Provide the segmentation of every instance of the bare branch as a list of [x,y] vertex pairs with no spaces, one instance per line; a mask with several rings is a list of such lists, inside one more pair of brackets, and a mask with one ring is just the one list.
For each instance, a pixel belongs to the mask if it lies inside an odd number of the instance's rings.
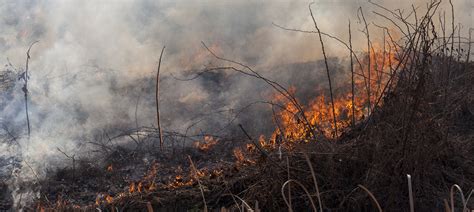
[[[310,14],[312,18],[314,25],[318,33],[322,51],[324,59],[327,75],[328,79],[330,95],[330,98],[332,106],[332,111],[334,127],[334,132],[333,137],[336,138],[337,138],[338,135],[336,134],[338,133],[337,124],[334,101],[332,85],[329,68],[323,40],[321,35],[320,30],[314,17],[311,7],[312,3],[308,6],[309,8]],[[370,76],[369,79],[370,81]]]
[[25,103],[25,110],[27,123],[28,137],[29,138],[30,138],[31,132],[30,122],[29,118],[28,107],[28,77],[29,79],[28,71],[29,67],[30,51],[34,44],[38,43],[40,41],[33,41],[35,42],[31,43],[28,49],[26,54],[27,56],[26,60],[24,76],[23,77],[24,81],[24,85],[22,89],[24,93]]
[[157,125],[159,132],[160,150],[163,150],[163,141],[162,130],[160,120],[160,116],[159,97],[159,82],[160,70],[162,58],[165,49],[165,45],[162,49],[159,59],[158,68],[157,68],[156,87],[156,101],[157,119]]

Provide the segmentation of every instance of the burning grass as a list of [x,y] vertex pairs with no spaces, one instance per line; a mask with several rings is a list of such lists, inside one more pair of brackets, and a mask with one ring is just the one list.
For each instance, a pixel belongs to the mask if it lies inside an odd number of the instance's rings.
[[[350,48],[350,55],[357,60],[351,67],[349,81],[338,89],[322,90],[304,105],[295,96],[297,88],[287,89],[275,82],[264,77],[250,67],[217,55],[205,45],[210,54],[226,65],[208,68],[204,71],[231,70],[259,79],[276,90],[270,105],[274,115],[275,131],[267,138],[261,134],[256,140],[239,124],[242,134],[247,138],[219,138],[207,135],[195,141],[191,147],[156,149],[118,149],[110,153],[104,166],[83,162],[76,167],[59,170],[35,186],[40,196],[29,209],[44,210],[148,210],[230,210],[255,209],[262,208],[266,211],[300,211],[309,210],[354,211],[385,210],[389,211],[438,210],[452,211],[456,208],[470,209],[474,207],[469,190],[474,186],[474,146],[472,142],[474,122],[472,83],[474,79],[474,64],[469,61],[470,41],[467,56],[457,56],[461,48],[454,49],[454,28],[449,42],[441,41],[432,20],[440,2],[428,4],[428,10],[413,23],[395,15],[392,21],[406,25],[409,31],[400,31],[401,37],[397,42],[386,28],[390,39],[383,38],[383,44],[374,44],[368,39],[368,53],[357,54]],[[462,195],[454,195],[454,189],[460,190]],[[322,35],[313,19],[318,32],[307,32]],[[367,24],[365,33],[369,39]]]

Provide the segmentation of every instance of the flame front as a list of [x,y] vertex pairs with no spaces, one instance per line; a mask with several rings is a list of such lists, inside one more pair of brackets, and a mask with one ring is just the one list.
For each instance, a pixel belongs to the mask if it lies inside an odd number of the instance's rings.
[[[279,94],[274,97],[273,101],[281,104],[285,107],[276,113],[275,121],[278,127],[274,132],[270,140],[266,141],[272,144],[279,143],[283,140],[292,142],[299,141],[308,142],[314,137],[312,128],[317,130],[327,137],[333,137],[336,124],[338,130],[335,135],[340,135],[351,126],[353,119],[357,122],[363,119],[372,112],[375,104],[378,103],[378,107],[382,102],[380,96],[385,88],[392,79],[394,66],[398,65],[395,52],[392,48],[387,49],[387,44],[382,47],[378,44],[373,44],[369,54],[363,55],[364,59],[359,62],[354,62],[354,95],[353,97],[351,79],[340,89],[333,91],[334,99],[334,113],[336,117],[336,122],[334,124],[333,108],[330,98],[323,94],[318,95],[310,102],[308,106],[302,106],[304,113],[291,101],[284,96]],[[292,87],[288,90],[292,94],[296,94],[296,88]],[[263,147],[265,142],[260,141]]]

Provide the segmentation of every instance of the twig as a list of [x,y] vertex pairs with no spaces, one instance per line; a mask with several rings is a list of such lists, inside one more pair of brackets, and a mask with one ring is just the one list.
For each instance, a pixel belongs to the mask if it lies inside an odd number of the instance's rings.
[[276,135],[275,139],[278,146],[278,152],[279,158],[281,161],[282,157],[282,150],[281,152],[282,145],[283,141],[284,143],[285,136],[283,131],[279,123],[279,121],[275,111],[274,104],[271,104],[272,112],[273,113],[272,116],[275,122],[275,124],[277,128],[280,133],[281,134],[276,134]]
[[[318,130],[321,135],[324,132],[316,126],[312,126],[311,122],[307,118],[302,107],[298,102],[294,96],[284,87],[278,83],[269,79],[264,77],[247,65],[239,62],[221,57],[216,54],[211,50],[207,46],[204,42],[201,42],[204,47],[211,55],[220,60],[234,64],[242,67],[251,72],[249,73],[243,70],[232,67],[226,67],[225,69],[233,70],[240,73],[257,78],[262,80],[273,88],[283,96],[289,100],[298,110],[306,125],[311,132],[313,139],[317,140],[317,135],[314,127]],[[221,68],[214,68],[217,69],[223,69]]]
[[464,67],[464,71],[466,69],[469,63],[470,56],[471,50],[471,42],[472,30],[474,29],[470,28],[468,29],[469,33],[468,31],[469,36],[468,41],[469,44],[468,45],[467,55]]
[[454,51],[454,38],[455,30],[455,26],[454,26],[455,21],[454,17],[455,19],[454,7],[452,1],[453,0],[449,0],[449,3],[451,7],[451,14],[452,18],[451,20],[452,28],[452,32],[451,36],[453,40],[453,42],[451,44],[450,58],[451,58]]
[[40,181],[39,178],[39,176],[37,174],[27,161],[28,160],[23,160],[28,167],[33,173],[38,183]]
[[302,188],[308,197],[311,204],[312,208],[315,212],[317,212],[317,210],[314,202],[309,192],[303,184],[296,180],[294,180],[290,179],[292,180],[288,180],[282,185],[281,192],[281,193],[286,204],[290,211],[291,212],[293,211],[290,207],[288,200],[286,198],[285,194],[284,189],[287,184],[288,186],[290,182],[296,183],[298,185]]
[[383,211],[380,205],[375,197],[372,192],[370,192],[367,188],[362,185],[358,185],[358,187],[362,189],[369,195],[379,211],[380,212],[382,212]]
[[411,175],[407,174],[408,185],[409,197],[410,208],[410,212],[414,212],[414,202],[413,195],[412,186]]
[[451,187],[450,192],[451,207],[451,211],[455,212],[454,203],[454,191],[455,189],[458,190],[461,196],[461,200],[463,205],[463,212],[466,211],[467,203],[462,190],[459,185],[455,184]]
[[162,49],[159,59],[158,68],[157,68],[156,87],[156,101],[157,119],[157,125],[159,132],[160,149],[162,152],[163,148],[163,141],[162,130],[160,122],[160,117],[159,98],[159,82],[160,70],[162,58],[165,49],[165,45]]
[[208,210],[204,194],[204,190],[202,186],[198,176],[197,177],[198,173],[198,172],[190,156],[188,154],[188,158],[190,162],[191,166],[194,171],[196,175],[196,179],[200,188],[201,194],[203,199],[204,207],[204,212],[207,212]]
[[[292,203],[291,198],[292,200],[291,195],[291,187],[292,186],[288,185],[288,202],[289,212],[292,212]],[[287,155],[286,159],[287,165],[287,180],[290,180],[291,179],[290,174],[290,168],[289,159]]]
[[[352,110],[352,127],[356,126],[355,125],[355,87],[354,76],[353,59],[353,55],[352,50],[350,52],[350,60],[351,78],[351,92]],[[352,41],[351,28],[351,23],[349,19],[349,26],[348,24],[349,34],[349,43],[350,49],[352,49]]]
[[261,153],[264,157],[268,157],[269,156],[267,152],[264,150],[263,150],[261,146],[256,142],[252,138],[243,127],[241,124],[238,124],[239,127],[242,131],[247,137],[255,146]]
[[[328,79],[330,94],[330,98],[332,106],[332,110],[334,126],[334,132],[333,137],[336,139],[338,135],[337,134],[338,130],[337,129],[337,125],[335,109],[333,93],[331,80],[329,68],[323,40],[322,39],[321,33],[313,14],[311,7],[312,3],[308,6],[309,8],[310,14],[312,18],[314,25],[318,33],[322,51],[324,59],[325,65],[326,70]],[[369,76],[369,82],[370,80],[370,74]]]
[[25,67],[25,70],[23,78],[25,83],[24,82],[24,86],[22,89],[24,93],[25,103],[25,109],[27,124],[28,135],[28,139],[30,138],[31,132],[30,122],[29,118],[28,107],[28,80],[29,76],[28,75],[29,63],[30,55],[30,51],[34,44],[35,44],[40,41],[33,41],[35,42],[31,43],[27,51],[26,55],[27,55]]
[[[231,194],[232,198],[236,198],[239,199],[242,203],[242,211],[245,211],[245,208],[251,212],[253,211],[253,210],[249,204],[244,200],[238,196],[233,194]],[[241,207],[237,205],[237,206],[239,209],[239,211]]]
[[75,178],[75,164],[76,160],[75,159],[75,155],[70,156],[63,151],[58,147],[57,146],[57,150],[67,157],[68,158],[72,160],[72,168],[73,168],[72,172],[73,176],[72,176],[74,180]]
[[371,53],[370,35],[367,22],[366,21],[363,11],[361,7],[359,7],[359,10],[363,21],[365,26],[365,32],[367,40],[367,49],[368,59],[367,63],[368,79],[367,93],[368,99],[368,116],[370,115],[371,109],[371,66],[371,56],[370,51]]
[[154,212],[151,202],[148,201],[146,204],[147,210],[149,212]]
[[320,193],[319,188],[316,177],[312,164],[308,156],[306,156],[308,155],[303,153],[307,163],[308,163],[314,183],[316,190],[318,200],[320,211],[323,211],[323,208]]
[[[357,55],[349,45],[339,38],[330,34],[320,31],[321,35],[323,35],[329,38],[333,39],[344,46],[345,47],[352,53],[355,60],[359,65],[362,70],[362,64],[358,58]],[[275,23],[273,23],[271,24],[283,30],[295,32],[305,33],[312,34],[316,34],[319,32],[312,30],[306,30],[290,28],[279,25]]]

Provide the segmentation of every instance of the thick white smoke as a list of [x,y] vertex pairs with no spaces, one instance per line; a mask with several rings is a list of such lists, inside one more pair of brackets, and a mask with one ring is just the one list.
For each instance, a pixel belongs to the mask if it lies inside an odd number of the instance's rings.
[[[260,92],[255,81],[232,81],[227,83],[218,82],[215,90],[209,89],[213,81],[175,81],[172,76],[187,75],[189,70],[203,68],[212,59],[201,46],[201,41],[205,42],[217,52],[235,60],[242,61],[263,71],[266,76],[277,76],[285,81],[299,70],[290,70],[286,73],[273,73],[276,65],[313,61],[320,59],[320,48],[316,35],[284,31],[272,25],[274,23],[291,28],[315,30],[309,14],[307,1],[230,1],[212,0],[196,1],[112,0],[92,1],[66,0],[3,0],[0,5],[0,61],[4,64],[11,63],[19,74],[24,66],[28,45],[34,41],[40,40],[31,50],[29,92],[30,101],[31,138],[27,139],[23,95],[20,81],[6,94],[2,94],[0,123],[18,135],[14,145],[0,144],[0,157],[20,156],[24,162],[18,175],[28,181],[44,175],[47,167],[66,165],[64,156],[57,148],[69,154],[88,155],[91,147],[86,144],[93,139],[93,134],[103,129],[135,126],[135,104],[139,101],[137,117],[141,126],[153,126],[155,122],[154,91],[145,89],[154,76],[160,49],[166,45],[162,68],[163,78],[161,103],[164,125],[168,130],[183,131],[190,125],[189,118],[217,107],[227,108],[240,105],[240,101]],[[363,50],[365,43],[361,24],[357,19],[357,7],[363,7],[374,34],[382,32],[372,23],[389,24],[370,12],[376,8],[364,0],[342,1],[319,0],[312,6],[321,30],[347,40],[347,21],[352,20],[355,47]],[[472,26],[473,4],[471,0],[455,0],[456,23],[461,22],[465,31]],[[402,8],[407,15],[413,3],[422,12],[427,1],[387,1],[375,1],[389,8]],[[326,38],[329,54],[333,56],[347,57],[347,50]],[[449,24],[451,15],[448,1],[443,1],[441,12],[446,9],[446,16]]]

